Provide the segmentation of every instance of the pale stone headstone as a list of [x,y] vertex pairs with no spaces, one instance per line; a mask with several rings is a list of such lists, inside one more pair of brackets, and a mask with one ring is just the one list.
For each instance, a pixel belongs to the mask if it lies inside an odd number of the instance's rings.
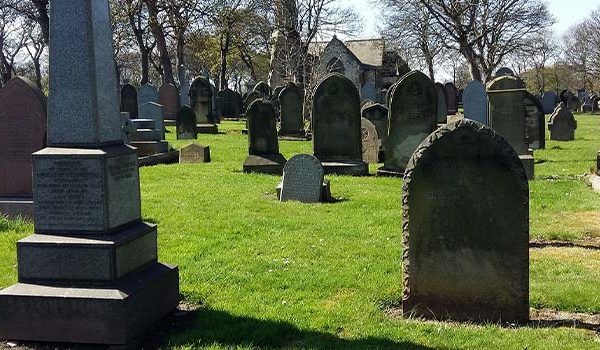
[[435,83],[435,87],[437,96],[437,124],[444,124],[447,122],[448,108],[446,90],[443,84],[439,83]]
[[380,141],[380,154],[383,154],[385,151],[385,144],[387,140],[389,119],[388,118],[388,109],[384,106],[380,104],[375,103],[364,106],[361,111],[361,116],[367,119],[376,126],[377,134]]
[[378,175],[384,175],[401,176],[410,158],[417,147],[427,136],[437,128],[437,95],[434,85],[428,77],[419,71],[413,71],[403,77],[394,90],[389,113],[389,127],[387,143],[385,147],[385,165],[378,171]]
[[170,83],[164,83],[159,89],[159,99],[160,103],[163,107],[163,118],[166,120],[175,120],[179,109],[179,92],[177,88],[174,84]]
[[249,155],[244,163],[243,168],[244,172],[255,172],[273,174],[281,174],[286,161],[284,157],[280,154],[277,133],[275,111],[269,100],[256,100],[251,104],[246,113],[248,125]]
[[176,118],[176,124],[177,140],[197,139],[196,122],[196,117],[194,111],[188,106],[183,106],[179,111]]
[[550,132],[550,139],[557,141],[571,141],[575,139],[574,133],[577,128],[577,122],[571,112],[566,106],[564,102],[561,102],[556,108],[549,120],[548,124],[548,128]]
[[465,88],[462,97],[464,113],[463,111],[464,117],[469,119],[474,120],[486,125],[488,124],[488,106],[487,95],[485,87],[479,80],[472,80]]
[[204,146],[193,143],[183,147],[179,151],[179,164],[196,163],[207,163],[211,161],[210,156],[210,150],[209,146]]
[[[140,106],[150,102],[159,104],[160,100],[157,88],[153,85],[149,83],[146,83],[139,88],[138,93],[137,102],[138,100],[138,111]],[[141,116],[138,114],[141,118],[145,116]]]
[[320,201],[324,177],[324,170],[319,159],[311,155],[303,154],[299,154],[287,161],[283,170],[283,177],[280,198],[281,202],[290,201],[298,201],[306,203],[316,203]]
[[46,112],[46,98],[41,90],[37,88],[33,82],[23,77],[13,77],[0,91],[0,215],[5,215],[12,218],[19,217],[31,219],[33,214],[32,181],[32,159],[31,154],[45,147],[46,143],[46,127],[47,123]]
[[374,164],[378,163],[379,159],[380,141],[375,125],[365,118],[361,118],[362,142],[363,161],[370,164]]
[[136,119],[138,115],[138,109],[137,90],[131,84],[125,84],[121,90],[121,104],[120,108],[121,112],[128,112],[131,119]]
[[161,137],[160,141],[165,139],[165,132],[163,112],[163,106],[157,103],[152,102],[148,102],[138,106],[138,110],[139,116],[143,119],[151,119],[155,121],[155,127],[160,133]]
[[360,106],[360,98],[354,83],[346,77],[337,73],[331,73],[320,81],[314,93],[312,118],[313,126],[313,146],[314,154],[323,164],[326,173],[348,174],[361,176],[368,173],[368,165],[362,161],[362,144]]
[[147,328],[175,308],[179,303],[178,268],[157,262],[157,226],[143,223],[141,213],[138,161],[136,151],[123,143],[110,17],[108,0],[52,0],[50,11],[48,147],[33,154],[34,234],[19,241],[18,283],[0,291],[0,333],[3,338],[24,341],[66,342],[131,347]]
[[525,171],[517,155],[506,141],[491,129],[468,119],[463,119],[438,129],[425,140],[414,153],[406,170],[403,185],[403,293],[402,308],[404,316],[475,321],[506,322],[526,322],[529,318],[529,194]]
[[457,113],[458,109],[458,91],[455,85],[454,84],[449,82],[445,84],[446,98],[448,111],[447,114],[450,115],[454,115]]
[[303,98],[302,91],[294,85],[289,85],[282,89],[279,95],[278,99],[280,106],[280,114],[281,122],[279,134],[283,136],[304,136],[305,132],[304,130],[303,107]]

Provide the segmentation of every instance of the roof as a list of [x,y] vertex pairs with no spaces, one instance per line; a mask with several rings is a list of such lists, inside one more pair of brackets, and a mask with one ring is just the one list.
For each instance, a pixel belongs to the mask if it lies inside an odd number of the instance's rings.
[[[353,40],[343,41],[343,43],[357,58],[363,64],[374,66],[383,66],[383,58],[385,50],[385,43],[383,39],[367,39],[365,40]],[[317,42],[311,44],[309,47],[309,53],[319,57],[329,42]],[[338,39],[334,37],[332,40]]]

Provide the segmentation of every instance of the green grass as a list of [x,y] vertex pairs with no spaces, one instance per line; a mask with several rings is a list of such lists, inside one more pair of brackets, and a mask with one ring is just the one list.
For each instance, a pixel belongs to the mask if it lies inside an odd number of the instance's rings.
[[[189,349],[313,348],[319,349],[600,349],[598,333],[570,328],[502,327],[493,324],[479,325],[407,320],[387,315],[384,306],[398,303],[401,295],[401,179],[369,177],[358,178],[330,176],[333,196],[342,200],[335,204],[278,203],[274,189],[281,178],[273,176],[242,174],[241,168],[247,153],[247,138],[240,133],[244,123],[227,122],[220,125],[221,135],[199,135],[198,143],[211,145],[212,163],[148,167],[141,169],[142,209],[146,219],[159,225],[159,260],[180,266],[180,290],[187,302],[203,304],[187,328],[169,333],[164,348]],[[536,152],[538,179],[531,182],[531,238],[581,240],[599,237],[600,195],[593,193],[579,175],[588,173],[600,148],[600,117],[578,115],[579,125],[574,142],[548,142],[548,150]],[[557,309],[565,311],[600,313],[600,252],[585,249],[550,248],[531,250],[530,297],[532,307]],[[16,282],[15,242],[32,231],[32,225],[0,220],[0,288]],[[282,152],[287,158],[297,153],[311,153],[311,142],[280,142]],[[173,140],[174,132],[167,135],[175,148],[190,142]]]

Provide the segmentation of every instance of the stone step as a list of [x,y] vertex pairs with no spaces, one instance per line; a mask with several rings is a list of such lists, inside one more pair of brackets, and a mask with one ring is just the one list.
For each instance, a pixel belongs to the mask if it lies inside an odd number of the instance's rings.
[[135,123],[138,130],[139,129],[156,129],[156,124],[155,120],[151,119],[132,119],[131,121]]
[[164,153],[168,152],[169,148],[168,142],[164,141],[134,141],[129,144],[136,148],[137,153],[139,157],[147,156],[155,154]]
[[130,141],[161,141],[162,139],[162,132],[158,130],[154,129],[137,129],[137,131],[129,136]]

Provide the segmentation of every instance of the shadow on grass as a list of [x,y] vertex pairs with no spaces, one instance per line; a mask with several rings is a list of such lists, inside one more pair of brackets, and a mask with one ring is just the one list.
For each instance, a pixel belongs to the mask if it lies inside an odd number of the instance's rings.
[[191,311],[184,317],[187,321],[171,323],[170,339],[158,344],[161,348],[183,346],[208,346],[217,344],[227,347],[256,347],[265,349],[280,348],[345,349],[405,349],[426,350],[431,348],[405,341],[398,342],[382,338],[370,337],[355,339],[344,339],[332,334],[300,329],[292,324],[280,321],[262,320],[250,317],[234,316],[222,311],[206,309],[202,309],[195,311]]

